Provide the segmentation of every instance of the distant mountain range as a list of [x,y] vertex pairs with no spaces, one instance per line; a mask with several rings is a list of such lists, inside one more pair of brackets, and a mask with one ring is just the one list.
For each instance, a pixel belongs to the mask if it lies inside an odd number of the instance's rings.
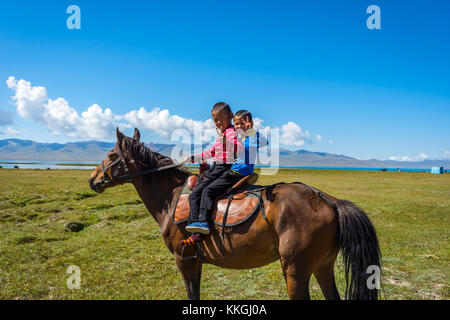
[[[29,140],[11,139],[0,140],[0,160],[43,160],[66,161],[89,161],[98,162],[104,159],[107,152],[114,147],[114,143],[97,141],[70,142],[65,144],[53,143],[41,143]],[[428,169],[433,166],[437,166],[450,167],[450,160],[427,160],[416,162],[370,159],[372,160],[361,160],[343,155],[332,154],[324,152],[313,152],[305,150],[301,150],[293,151],[285,149],[279,149],[279,158],[280,166],[297,166],[320,167],[355,167],[390,168],[419,168]],[[165,155],[170,155],[174,144],[158,144],[150,143],[147,146],[156,151]],[[185,149],[189,149],[188,145]]]

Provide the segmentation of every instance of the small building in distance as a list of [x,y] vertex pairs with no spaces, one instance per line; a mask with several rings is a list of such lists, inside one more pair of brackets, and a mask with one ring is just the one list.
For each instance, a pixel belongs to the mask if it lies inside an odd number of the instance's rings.
[[444,168],[442,167],[432,167],[431,169],[431,173],[439,174],[443,174],[444,172]]

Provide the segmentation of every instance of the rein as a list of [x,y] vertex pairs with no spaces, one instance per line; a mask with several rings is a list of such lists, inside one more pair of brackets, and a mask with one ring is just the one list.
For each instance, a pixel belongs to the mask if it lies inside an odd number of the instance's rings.
[[138,171],[134,173],[129,173],[126,175],[115,177],[118,180],[123,180],[127,179],[130,180],[135,177],[146,175],[152,173],[158,172],[174,168],[182,166],[184,164],[171,164],[173,165],[169,165],[161,167],[149,169],[141,171]]

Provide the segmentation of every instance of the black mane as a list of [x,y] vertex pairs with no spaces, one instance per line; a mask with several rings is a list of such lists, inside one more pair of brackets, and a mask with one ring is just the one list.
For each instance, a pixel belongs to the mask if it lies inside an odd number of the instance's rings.
[[124,139],[125,143],[124,144],[125,150],[129,153],[133,160],[137,161],[140,165],[151,168],[155,168],[169,165],[174,164],[173,160],[169,157],[163,155],[157,152],[152,150],[144,145],[144,143],[140,143],[131,138]]

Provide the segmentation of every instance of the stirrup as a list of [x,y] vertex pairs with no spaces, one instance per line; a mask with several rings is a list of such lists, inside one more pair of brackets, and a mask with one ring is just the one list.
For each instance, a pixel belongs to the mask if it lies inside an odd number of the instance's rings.
[[183,261],[191,260],[192,259],[196,259],[198,258],[198,254],[197,250],[195,250],[195,254],[192,256],[184,256],[184,251],[186,247],[187,246],[183,246],[181,250],[181,257]]
[[186,261],[194,259],[198,259],[202,262],[206,262],[206,259],[202,250],[199,244],[199,242],[197,242],[194,244],[194,248],[195,254],[191,256],[184,256],[184,251],[186,247],[187,246],[182,246],[181,252],[180,254],[183,261]]

